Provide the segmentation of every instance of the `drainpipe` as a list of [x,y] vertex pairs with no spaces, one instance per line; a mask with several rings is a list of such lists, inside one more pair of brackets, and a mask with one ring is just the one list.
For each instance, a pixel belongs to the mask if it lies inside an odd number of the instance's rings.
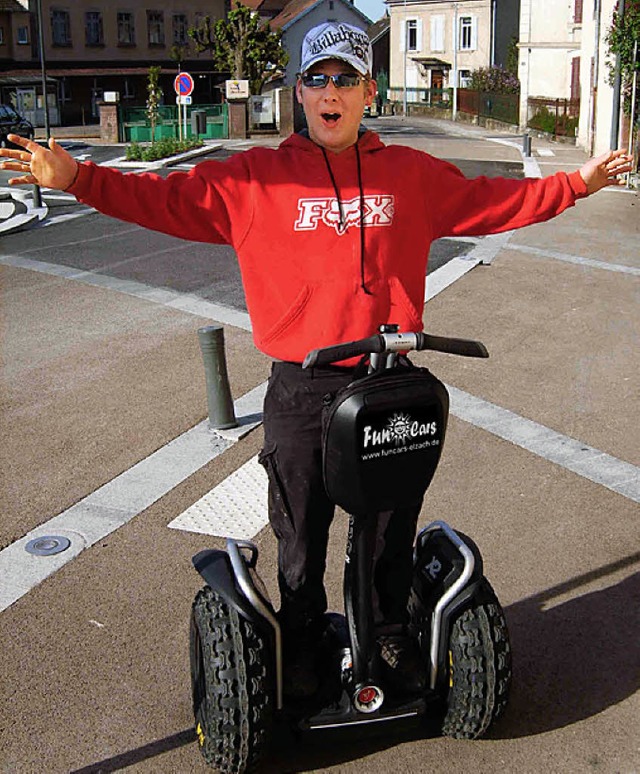
[[[619,129],[621,101],[622,80],[621,67],[621,58],[617,53],[615,61],[612,114],[610,141],[610,149],[613,150],[617,149],[619,140]],[[618,0],[618,14],[622,17],[625,11],[625,0]]]
[[497,0],[492,0],[491,7],[491,29],[490,52],[490,62],[492,67],[496,67],[496,31],[497,23],[496,16],[497,10],[496,8]]
[[[636,65],[638,60],[638,40],[636,39],[634,43],[633,70],[632,90],[629,137],[628,148],[628,155],[633,157],[634,153],[633,142],[634,137],[636,104],[636,97],[638,73]],[[627,187],[631,187],[631,171],[627,176]]]
[[588,122],[589,131],[590,135],[589,140],[589,152],[592,157],[595,153],[596,127],[596,117],[599,73],[601,16],[601,0],[595,0],[594,15],[595,22],[594,43],[594,50],[592,84],[590,104],[589,108],[590,112]]

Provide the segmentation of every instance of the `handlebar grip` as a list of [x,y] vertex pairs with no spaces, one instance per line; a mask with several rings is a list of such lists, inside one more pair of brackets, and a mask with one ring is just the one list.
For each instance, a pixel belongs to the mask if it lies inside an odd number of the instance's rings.
[[478,341],[445,337],[434,336],[421,332],[417,334],[417,350],[429,350],[462,356],[470,357],[485,358],[489,357],[489,353],[484,344]]
[[382,335],[377,334],[368,338],[313,350],[308,353],[303,361],[302,368],[327,365],[371,353],[380,352],[384,351],[385,347],[385,343]]

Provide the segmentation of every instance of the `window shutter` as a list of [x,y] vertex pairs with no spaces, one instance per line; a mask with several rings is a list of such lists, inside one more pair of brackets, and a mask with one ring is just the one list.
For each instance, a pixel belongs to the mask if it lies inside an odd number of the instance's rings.
[[403,17],[400,27],[400,52],[403,53],[406,51],[406,42],[407,34],[406,36],[407,20]]
[[582,24],[583,18],[583,0],[575,0],[574,7],[574,23],[578,24]]
[[431,51],[438,52],[444,51],[444,16],[431,16]]
[[471,19],[472,23],[471,32],[471,50],[477,50],[478,46],[478,20],[477,16],[472,16]]
[[416,51],[421,52],[423,48],[422,40],[423,36],[423,24],[422,19],[417,19],[416,42]]

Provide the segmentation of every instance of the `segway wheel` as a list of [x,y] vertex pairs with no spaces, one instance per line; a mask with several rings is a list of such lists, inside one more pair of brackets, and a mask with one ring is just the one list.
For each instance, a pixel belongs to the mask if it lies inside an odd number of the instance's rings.
[[466,610],[455,620],[449,639],[448,660],[448,677],[449,687],[446,712],[442,729],[445,736],[461,739],[475,739],[483,736],[495,720],[501,716],[506,708],[511,680],[511,653],[507,626],[503,611],[493,590],[485,579],[485,589],[479,600]]
[[190,651],[192,691],[196,733],[201,752],[206,762],[225,774],[241,774],[254,770],[265,755],[271,734],[274,703],[274,691],[267,645],[263,636],[256,627],[240,615],[209,587],[205,586],[197,594],[193,603],[190,630]]

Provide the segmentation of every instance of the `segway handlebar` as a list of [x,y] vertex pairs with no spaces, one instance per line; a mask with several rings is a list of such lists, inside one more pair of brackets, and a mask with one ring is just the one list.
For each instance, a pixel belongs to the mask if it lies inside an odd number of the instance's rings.
[[423,332],[395,333],[382,333],[363,339],[313,350],[307,354],[302,364],[303,368],[326,365],[369,354],[392,352],[403,352],[429,350],[468,357],[487,358],[489,354],[485,346],[479,341],[429,335]]

